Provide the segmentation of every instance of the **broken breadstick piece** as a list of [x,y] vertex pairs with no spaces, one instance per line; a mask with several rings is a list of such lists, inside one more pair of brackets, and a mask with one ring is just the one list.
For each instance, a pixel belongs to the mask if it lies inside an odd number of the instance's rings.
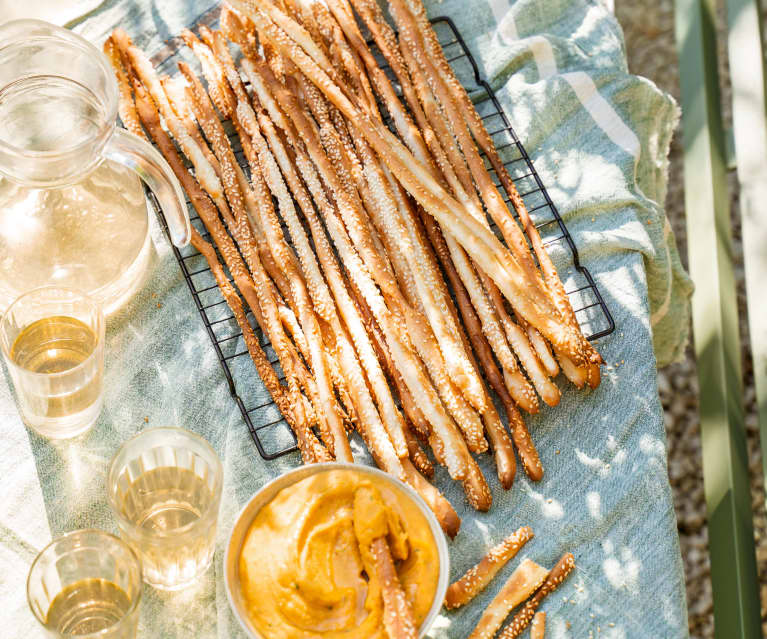
[[502,624],[504,620],[512,610],[523,602],[540,587],[548,574],[548,570],[529,559],[525,559],[515,570],[488,606],[468,639],[491,639]]
[[546,613],[543,611],[538,611],[534,616],[531,624],[531,628],[530,639],[544,639],[545,629]]
[[466,604],[485,588],[502,567],[512,558],[516,555],[520,548],[534,536],[531,527],[526,526],[520,528],[505,539],[499,544],[490,549],[480,562],[467,571],[460,579],[449,586],[446,596],[445,605],[449,610]]
[[498,639],[513,639],[519,636],[530,622],[542,600],[551,592],[559,586],[575,567],[574,558],[571,553],[566,553],[559,561],[549,574],[542,586],[515,616],[498,637]]

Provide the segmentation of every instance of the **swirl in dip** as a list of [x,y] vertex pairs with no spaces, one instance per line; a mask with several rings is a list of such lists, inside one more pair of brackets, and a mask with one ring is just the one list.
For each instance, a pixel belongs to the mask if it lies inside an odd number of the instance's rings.
[[392,547],[407,548],[407,559],[396,563],[397,573],[413,610],[416,623],[419,627],[431,608],[438,584],[439,564],[437,547],[427,520],[416,504],[406,495],[384,480],[351,470],[339,469],[318,473],[280,491],[275,498],[260,510],[247,534],[239,561],[242,590],[250,620],[264,639],[302,639],[317,638],[360,639],[386,639],[386,633],[383,627],[383,604],[380,589],[375,579],[369,580],[364,567],[353,522],[355,492],[361,486],[377,488],[390,517],[401,523],[390,532],[388,541]]

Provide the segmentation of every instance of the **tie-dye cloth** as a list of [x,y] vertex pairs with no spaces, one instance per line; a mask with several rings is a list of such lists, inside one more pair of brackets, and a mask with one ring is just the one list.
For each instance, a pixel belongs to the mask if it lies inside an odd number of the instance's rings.
[[[537,535],[520,554],[550,567],[565,550],[575,553],[577,569],[541,607],[548,613],[547,637],[615,639],[688,636],[683,574],[666,466],[665,434],[656,385],[656,362],[665,363],[678,356],[685,344],[690,283],[682,269],[663,207],[666,189],[668,145],[679,114],[675,102],[647,80],[628,74],[621,31],[612,14],[595,0],[433,0],[427,4],[431,16],[451,15],[480,65],[481,74],[490,81],[569,228],[616,321],[616,332],[597,343],[607,362],[600,388],[589,394],[565,387],[560,406],[527,420],[547,471],[542,482],[533,484],[520,472],[511,491],[500,489],[489,457],[479,460],[495,496],[492,511],[480,515],[465,504],[461,489],[439,469],[435,480],[463,519],[460,534],[450,545],[452,579],[460,575],[492,545],[523,524],[530,524]],[[230,393],[196,309],[164,236],[154,228],[155,268],[143,291],[108,322],[105,409],[95,428],[81,440],[57,446],[27,431],[20,422],[7,386],[0,387],[0,472],[6,492],[0,503],[0,595],[6,619],[2,636],[29,637],[40,634],[25,601],[25,577],[35,553],[53,537],[78,527],[117,528],[104,499],[107,465],[122,441],[145,427],[169,424],[181,425],[207,437],[225,463],[225,478],[215,565],[195,588],[170,595],[144,587],[139,637],[186,637],[230,639],[243,636],[228,607],[222,579],[222,550],[237,511],[262,484],[300,462],[295,454],[268,463],[260,459]],[[121,26],[150,54],[216,4],[210,0],[109,0],[71,26],[98,44],[116,26]],[[440,615],[429,637],[458,639],[467,635],[521,557],[514,560],[476,600],[462,610]],[[239,391],[252,400],[264,395],[263,389],[256,383]],[[370,462],[355,440],[355,457]]]

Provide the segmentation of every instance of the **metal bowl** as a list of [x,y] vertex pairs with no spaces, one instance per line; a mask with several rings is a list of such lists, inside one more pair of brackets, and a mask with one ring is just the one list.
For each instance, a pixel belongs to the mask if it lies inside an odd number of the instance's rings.
[[239,571],[239,560],[242,548],[251,525],[261,508],[273,500],[280,491],[310,476],[333,470],[349,470],[373,476],[388,483],[418,507],[427,520],[437,548],[439,561],[439,577],[433,603],[419,631],[419,637],[423,637],[432,625],[440,610],[448,587],[449,571],[449,557],[446,539],[436,518],[421,497],[406,484],[382,471],[366,466],[356,464],[331,462],[304,466],[295,469],[273,480],[260,489],[242,509],[237,517],[226,548],[224,560],[225,580],[227,596],[232,609],[246,635],[252,639],[264,639],[250,621],[242,594]]

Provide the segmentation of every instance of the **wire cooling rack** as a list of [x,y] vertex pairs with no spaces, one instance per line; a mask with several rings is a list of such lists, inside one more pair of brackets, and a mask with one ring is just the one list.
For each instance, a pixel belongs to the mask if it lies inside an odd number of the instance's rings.
[[[528,154],[516,135],[491,87],[482,78],[477,65],[453,21],[446,17],[438,17],[431,20],[448,60],[462,84],[468,90],[504,164],[524,201],[563,280],[580,325],[589,340],[594,340],[614,332],[614,320],[588,269],[581,264],[575,243],[535,169]],[[191,246],[173,250],[224,372],[231,392],[261,457],[270,460],[297,450],[295,437],[265,389],[252,363],[235,319],[222,296],[204,258]],[[178,40],[172,40],[153,60],[160,70],[173,74],[182,53]],[[279,369],[277,358],[266,337],[249,314],[269,361]],[[205,239],[209,237],[194,209],[188,202],[192,223]],[[201,17],[196,23],[214,26],[219,12],[213,11]],[[237,140],[234,146],[236,158],[247,172],[247,164]],[[388,72],[396,88],[396,82],[374,45],[369,43],[383,69]],[[161,223],[167,235],[167,225],[154,196],[150,192],[150,200],[159,213]],[[486,159],[490,172],[508,204],[509,198]]]

